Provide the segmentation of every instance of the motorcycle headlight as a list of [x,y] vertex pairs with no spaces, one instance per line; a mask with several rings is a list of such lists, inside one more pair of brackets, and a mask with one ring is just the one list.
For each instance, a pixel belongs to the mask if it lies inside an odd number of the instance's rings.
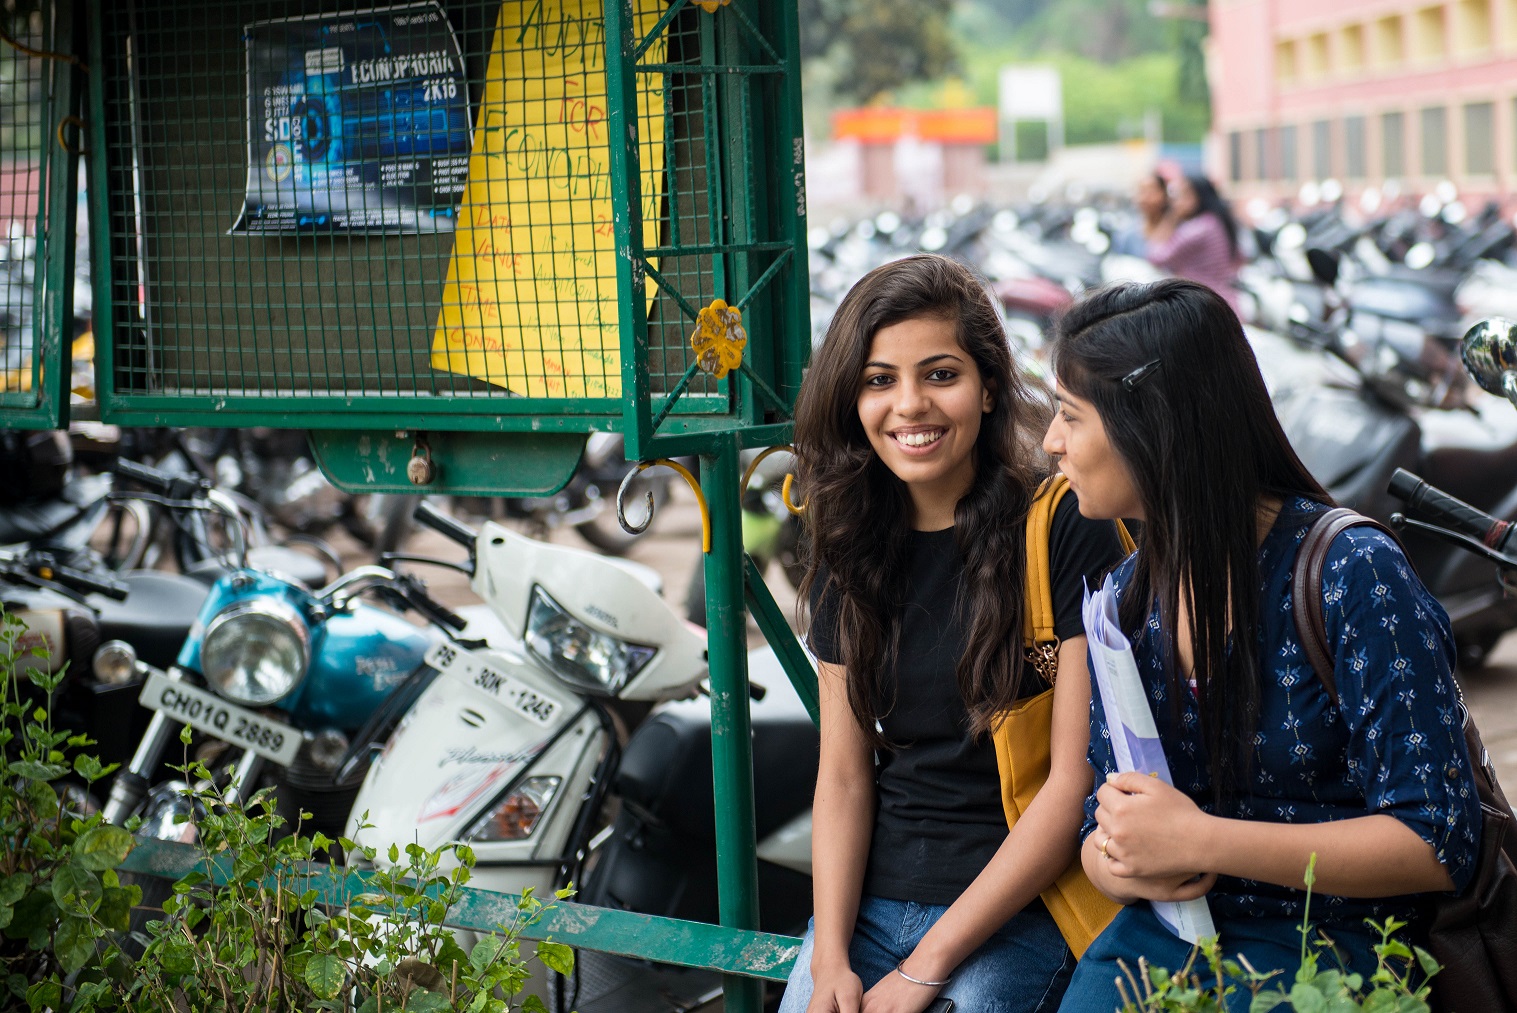
[[599,694],[615,694],[652,660],[657,648],[632,643],[594,630],[582,623],[560,605],[540,587],[535,586],[527,618],[526,644],[530,652],[561,679],[577,688]]
[[303,620],[289,605],[273,600],[239,602],[222,610],[209,624],[202,642],[201,655],[203,673],[211,688],[234,702],[250,706],[263,706],[283,698],[295,690],[306,674],[309,657],[309,633]]

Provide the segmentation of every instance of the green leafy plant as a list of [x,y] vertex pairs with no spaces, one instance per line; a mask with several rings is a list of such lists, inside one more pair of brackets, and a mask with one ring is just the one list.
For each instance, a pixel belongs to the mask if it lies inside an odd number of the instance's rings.
[[12,614],[0,612],[0,761],[5,775],[0,797],[0,961],[6,1005],[58,1006],[67,980],[73,987],[105,979],[107,969],[119,970],[119,952],[110,944],[116,932],[126,930],[130,908],[141,898],[137,888],[123,885],[115,871],[133,844],[126,830],[104,824],[99,815],[84,815],[78,802],[112,769],[84,751],[91,743],[86,737],[54,728],[48,701],[66,676],[67,668],[49,673],[47,649],[22,645],[26,627]]
[[1422,948],[1408,945],[1396,936],[1407,924],[1391,917],[1382,923],[1366,922],[1382,939],[1373,946],[1378,964],[1369,978],[1339,968],[1322,968],[1322,959],[1331,949],[1333,942],[1311,932],[1310,902],[1315,880],[1315,854],[1310,858],[1304,879],[1308,894],[1301,927],[1301,955],[1298,969],[1288,989],[1282,980],[1284,970],[1257,971],[1240,955],[1236,961],[1224,957],[1217,937],[1204,938],[1177,972],[1149,965],[1141,958],[1137,970],[1121,965],[1127,980],[1117,983],[1124,1003],[1119,1013],[1223,1013],[1228,1007],[1228,998],[1242,988],[1251,993],[1249,1013],[1260,1013],[1289,1008],[1301,1013],[1429,1013],[1430,979],[1440,971],[1436,960]]
[[[117,872],[136,842],[129,831],[78,811],[74,801],[113,771],[88,754],[89,739],[53,728],[48,701],[66,676],[46,671],[46,651],[21,646],[25,628],[14,616],[0,613],[0,957],[0,1008],[77,1013],[189,1011],[219,1013],[238,1011],[378,1013],[389,1012],[548,1013],[540,998],[523,992],[530,975],[519,934],[551,906],[528,893],[518,901],[512,918],[465,953],[445,924],[470,879],[475,856],[466,846],[392,848],[383,864],[372,849],[287,827],[267,789],[241,801],[199,760],[178,768],[193,789],[195,836],[202,866],[174,883],[158,917],[146,922],[140,959],[131,959],[121,948],[143,891]],[[573,951],[563,944],[542,941],[535,949],[537,959],[560,974],[573,971]],[[335,846],[367,872],[361,881],[330,863]]]

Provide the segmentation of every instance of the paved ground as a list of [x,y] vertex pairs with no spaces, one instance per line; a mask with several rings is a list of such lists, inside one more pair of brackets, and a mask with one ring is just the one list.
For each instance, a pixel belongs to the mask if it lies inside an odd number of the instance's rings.
[[[1499,774],[1503,775],[1510,791],[1517,790],[1517,636],[1508,636],[1493,654],[1491,663],[1480,671],[1460,673],[1460,681]],[[666,599],[682,610],[685,594],[699,556],[699,515],[691,495],[679,487],[645,537],[636,544],[629,557],[656,568],[664,577]],[[429,568],[424,571],[433,590],[441,599],[457,604],[477,602],[463,577],[450,571]],[[458,559],[459,555],[453,544],[430,532],[422,532],[409,543],[406,550]],[[767,576],[772,593],[787,616],[793,616],[794,595],[780,568],[773,566]],[[552,532],[551,541],[590,548],[574,531]],[[750,619],[749,646],[759,646],[764,639]],[[350,563],[359,561],[356,546],[344,546]]]

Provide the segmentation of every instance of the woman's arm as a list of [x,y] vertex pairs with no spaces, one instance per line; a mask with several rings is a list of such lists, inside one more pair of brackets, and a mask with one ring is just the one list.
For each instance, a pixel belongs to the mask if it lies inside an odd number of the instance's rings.
[[[1066,869],[1075,856],[1083,803],[1091,788],[1091,772],[1086,760],[1090,684],[1084,635],[1066,640],[1060,645],[1052,722],[1050,776],[982,872],[944,914],[901,965],[908,975],[926,981],[945,981],[956,967],[1011,917],[1034,899]],[[919,1013],[939,991],[919,985],[893,973],[872,988],[864,1000],[865,1013]]]
[[[1086,868],[1096,864],[1100,873],[1147,899],[1179,899],[1164,893],[1164,887],[1199,872],[1235,876],[1300,889],[1311,854],[1317,854],[1315,889],[1340,896],[1368,898],[1453,889],[1453,881],[1430,845],[1394,816],[1378,814],[1325,823],[1289,824],[1222,818],[1203,813],[1188,796],[1159,780],[1131,772],[1111,779],[1098,790],[1097,830],[1087,839]],[[1104,843],[1107,856],[1098,855]]]
[[849,945],[857,915],[876,806],[872,749],[849,706],[845,671],[842,666],[819,661],[820,760],[813,812],[814,947],[811,966],[814,989],[808,1013],[858,1013],[863,987],[849,962]]

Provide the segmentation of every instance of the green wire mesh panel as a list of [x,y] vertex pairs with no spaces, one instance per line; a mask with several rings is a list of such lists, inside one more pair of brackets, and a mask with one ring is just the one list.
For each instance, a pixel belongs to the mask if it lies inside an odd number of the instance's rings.
[[78,132],[66,121],[71,101],[69,63],[45,55],[70,46],[66,15],[48,11],[26,14],[0,13],[6,41],[0,44],[0,343],[0,425],[11,427],[55,427],[62,422],[69,376],[64,337],[73,335],[74,171],[78,161],[60,147],[61,142],[78,143]]
[[[109,366],[101,388],[102,415],[112,421],[328,428],[531,431],[624,428],[671,438],[782,422],[805,353],[782,354],[778,327],[805,338],[804,232],[789,166],[800,135],[793,19],[753,0],[708,11],[680,0],[508,0],[413,0],[397,4],[120,0],[92,9],[91,146],[97,329]],[[738,383],[688,375],[694,312],[719,297],[736,304],[767,265],[781,264],[743,307],[755,351]],[[782,163],[783,203],[750,176]],[[620,37],[637,35],[636,69],[623,69]],[[770,392],[767,408],[755,402],[749,372]],[[648,423],[667,404],[658,434]],[[618,123],[639,123],[635,141]]]

